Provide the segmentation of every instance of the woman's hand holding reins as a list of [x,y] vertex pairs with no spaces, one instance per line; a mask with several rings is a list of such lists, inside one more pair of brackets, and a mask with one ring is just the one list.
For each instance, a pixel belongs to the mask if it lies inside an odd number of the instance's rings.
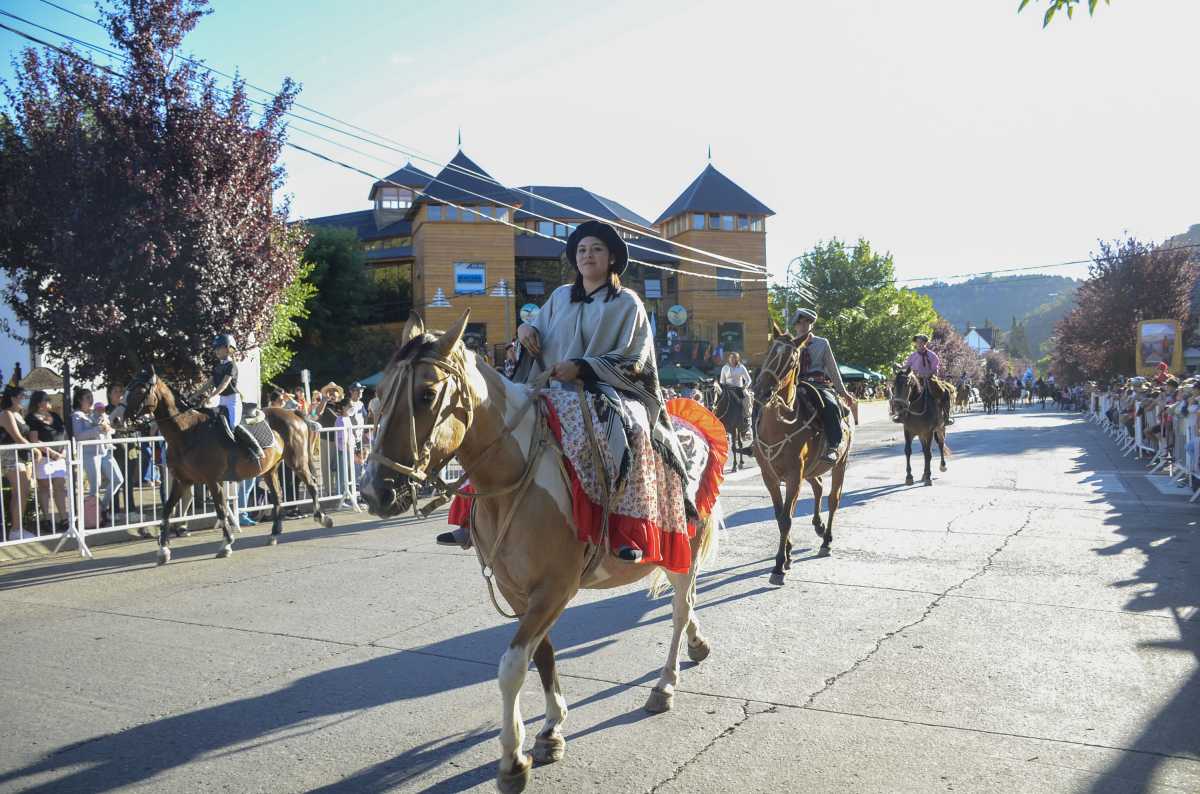
[[556,364],[551,367],[550,373],[553,378],[562,382],[573,382],[579,379],[580,373],[580,368],[575,362],[568,360]]
[[538,356],[541,354],[540,336],[536,328],[530,325],[524,323],[518,327],[517,335],[520,343],[531,355]]

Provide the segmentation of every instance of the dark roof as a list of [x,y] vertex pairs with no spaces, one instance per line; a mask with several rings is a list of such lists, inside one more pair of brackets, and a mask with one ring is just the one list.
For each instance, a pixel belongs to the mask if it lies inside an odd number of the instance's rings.
[[374,202],[376,193],[379,187],[397,184],[409,187],[423,188],[433,179],[431,175],[414,166],[409,162],[403,167],[389,175],[383,180],[375,182],[371,188],[368,199]]
[[995,347],[996,343],[995,338],[995,334],[998,328],[992,327],[987,327],[977,326],[974,329],[984,341],[988,343],[989,346]]
[[335,227],[351,229],[363,240],[365,234],[374,234],[376,231],[374,215],[374,210],[369,209],[354,212],[304,219],[303,223],[311,227]]
[[360,240],[366,241],[391,237],[403,237],[411,235],[411,221],[404,219],[397,220],[377,230],[375,223],[375,211],[370,209],[353,212],[306,219],[302,222],[311,227],[336,227],[353,230]]
[[365,257],[368,262],[413,257],[413,250],[411,245],[369,250],[365,252]]
[[517,195],[500,185],[485,171],[460,150],[451,161],[424,190],[426,196],[419,197],[419,201],[427,200],[442,201],[458,204],[478,204],[490,201],[511,205],[519,203]]
[[772,216],[774,212],[709,164],[701,173],[660,216],[655,223],[660,223],[667,219],[686,212],[714,212]]
[[[678,264],[678,259],[674,256],[675,248],[671,243],[657,238],[643,237],[636,237],[626,241],[629,246],[629,258],[651,263],[672,264]],[[648,250],[634,247],[635,243],[654,250]]]
[[550,239],[528,234],[517,234],[515,241],[515,257],[520,258],[549,259],[559,259],[565,246],[565,241],[557,239]]
[[[523,186],[521,196],[522,210],[515,214],[515,220],[522,220],[538,216],[559,219],[582,219],[592,215],[609,221],[625,221],[646,227],[652,226],[650,221],[617,202],[594,193],[582,187],[570,186]],[[553,202],[565,204],[575,209],[567,209]]]

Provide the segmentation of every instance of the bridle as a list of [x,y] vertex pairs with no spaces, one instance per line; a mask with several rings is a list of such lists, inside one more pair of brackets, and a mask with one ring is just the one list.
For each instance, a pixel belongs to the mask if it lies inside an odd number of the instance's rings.
[[445,356],[430,353],[397,362],[395,374],[390,378],[392,387],[384,390],[384,397],[380,409],[380,416],[391,419],[401,392],[405,394],[408,421],[406,447],[411,464],[405,464],[390,458],[380,450],[388,429],[386,423],[379,428],[375,445],[368,459],[406,478],[410,487],[414,510],[416,506],[416,483],[427,483],[448,497],[462,494],[461,488],[467,478],[465,474],[452,484],[446,483],[437,471],[429,472],[435,433],[431,431],[423,443],[418,443],[412,381],[417,365],[428,364],[446,375],[427,385],[431,388],[456,378],[459,386],[454,391],[456,399],[452,405],[449,401],[447,388],[440,390],[437,400],[431,408],[435,428],[447,417],[457,411],[464,413],[464,425],[469,427],[474,417],[474,407],[465,390],[466,374],[461,362]]
[[[754,401],[764,407],[776,401],[786,402],[781,393],[784,385],[799,374],[795,371],[799,365],[800,347],[777,339],[770,348],[758,377],[770,377],[773,382],[769,396],[765,401],[761,401],[755,393]],[[760,391],[755,387],[754,392]]]
[[[895,392],[890,400],[890,404],[896,411],[896,415],[907,414],[917,417],[924,416],[930,409],[928,387],[921,389],[916,401],[901,397]],[[914,376],[910,371],[903,380],[909,394],[914,386],[913,380]],[[924,407],[918,412],[911,411],[911,407],[915,401],[919,403]],[[920,383],[918,379],[916,386],[920,388]]]

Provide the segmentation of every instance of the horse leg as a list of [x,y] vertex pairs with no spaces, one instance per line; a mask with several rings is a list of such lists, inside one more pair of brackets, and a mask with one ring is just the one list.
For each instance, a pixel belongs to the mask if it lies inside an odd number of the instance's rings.
[[266,476],[269,494],[273,507],[273,514],[272,527],[269,537],[268,543],[273,546],[278,544],[278,536],[282,534],[282,500],[279,477],[279,467],[275,466]]
[[502,794],[517,794],[523,791],[529,782],[532,758],[522,752],[525,733],[521,715],[519,698],[532,655],[565,607],[574,591],[562,593],[548,599],[544,590],[530,597],[528,607],[521,616],[516,634],[500,660],[498,672],[498,681],[502,697],[502,721],[500,739],[502,753],[499,764],[497,786]]
[[783,585],[784,566],[786,555],[790,555],[790,549],[786,549],[787,534],[785,530],[784,500],[781,496],[779,483],[774,481],[772,477],[764,477],[772,501],[775,517],[780,534],[780,543],[776,558],[776,565],[771,575],[770,580],[772,584]]
[[673,622],[672,639],[667,658],[661,677],[651,692],[644,709],[651,713],[660,713],[672,709],[675,689],[678,683],[680,647],[684,632],[691,621],[694,601],[694,582],[698,567],[694,562],[691,569],[684,574],[668,573],[666,575],[673,589]]
[[818,552],[818,556],[824,557],[829,555],[833,536],[833,527],[835,515],[840,503],[847,462],[844,458],[836,464],[832,472],[830,490],[828,498],[828,519],[822,545]]
[[779,512],[778,522],[780,533],[780,542],[777,554],[775,568],[769,580],[772,585],[783,586],[785,573],[790,570],[791,562],[792,544],[790,540],[790,531],[800,487],[800,480],[798,476],[791,476],[785,483],[785,491],[782,508]]
[[821,520],[820,512],[823,487],[820,478],[812,478],[807,481],[812,489],[814,502],[812,525],[818,537],[824,538],[825,527]]
[[325,528],[330,528],[334,525],[332,518],[325,513],[321,507],[319,495],[318,478],[312,467],[312,461],[310,457],[307,466],[298,468],[301,477],[311,497],[313,514],[313,520]]
[[945,428],[935,433],[935,438],[939,447],[940,461],[940,472],[947,472],[947,467],[945,455],[946,444],[945,443]]
[[178,477],[173,477],[171,484],[171,490],[163,509],[164,511],[159,534],[159,546],[157,564],[162,565],[170,561],[171,555],[169,544],[170,518],[172,512],[181,499],[185,487]]
[[905,432],[905,445],[906,467],[906,477],[905,484],[911,486],[914,482],[911,469],[911,459],[913,435],[906,427]]
[[928,486],[932,485],[931,467],[933,440],[934,431],[930,430],[921,435],[920,439],[924,458],[924,472],[922,481],[924,485]]
[[224,542],[216,555],[217,558],[227,558],[232,554],[233,540],[230,530],[231,519],[221,482],[211,481],[206,485],[212,495],[218,522],[222,530]]
[[531,754],[537,764],[549,764],[561,760],[565,752],[565,740],[562,733],[562,727],[568,712],[566,701],[562,694],[556,669],[554,651],[548,636],[543,637],[533,655],[534,662],[537,667],[545,695],[546,706],[545,711],[546,720],[541,731],[537,734]]
[[[688,656],[694,663],[700,663],[708,657],[711,651],[710,645],[700,632],[699,625],[693,610],[686,629],[688,650]],[[693,606],[695,601],[696,585],[696,580],[693,576],[691,589]],[[714,525],[709,531],[717,531]]]

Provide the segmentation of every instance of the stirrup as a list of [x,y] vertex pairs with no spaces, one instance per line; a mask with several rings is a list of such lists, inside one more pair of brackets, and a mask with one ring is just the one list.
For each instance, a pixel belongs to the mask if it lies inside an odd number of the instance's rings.
[[444,546],[457,546],[464,550],[472,548],[472,543],[470,533],[463,527],[458,527],[451,531],[440,533],[436,539],[436,544]]
[[640,562],[644,556],[642,550],[627,546],[623,546],[615,551],[615,556],[624,561],[634,563]]

